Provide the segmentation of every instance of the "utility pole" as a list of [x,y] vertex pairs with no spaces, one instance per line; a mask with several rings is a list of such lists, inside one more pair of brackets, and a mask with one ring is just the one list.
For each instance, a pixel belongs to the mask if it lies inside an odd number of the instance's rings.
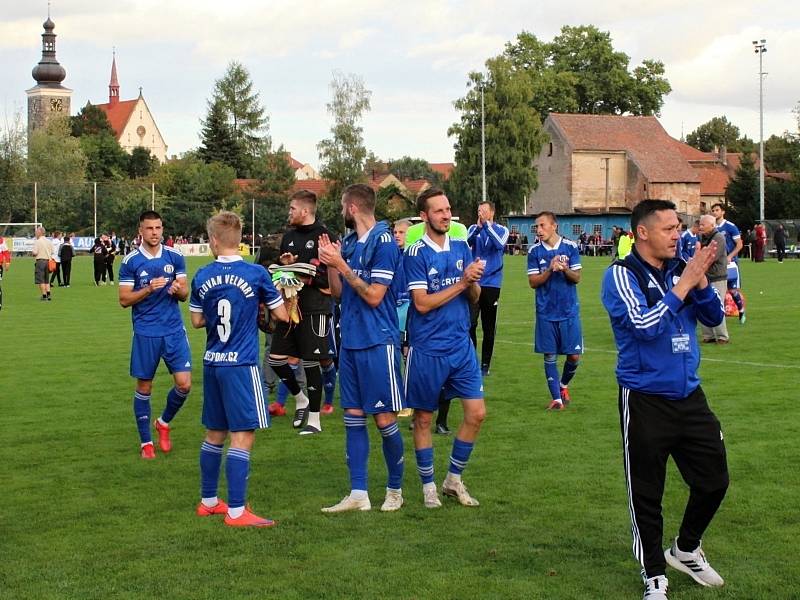
[[486,173],[485,154],[485,116],[484,93],[484,82],[482,77],[481,79],[481,157],[482,179],[482,202],[487,202],[487,196]]
[[764,218],[765,195],[764,188],[764,145],[763,122],[763,81],[766,74],[763,70],[763,54],[767,51],[765,38],[758,41],[757,39],[752,42],[755,53],[759,55],[759,114],[760,132],[759,155],[759,219],[763,224]]

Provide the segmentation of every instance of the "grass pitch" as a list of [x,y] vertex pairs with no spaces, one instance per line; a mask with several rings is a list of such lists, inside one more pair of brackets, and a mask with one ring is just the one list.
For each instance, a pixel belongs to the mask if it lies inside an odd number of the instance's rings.
[[[407,420],[402,421],[406,446],[405,507],[397,513],[321,514],[319,508],[337,502],[348,490],[341,411],[323,419],[324,434],[300,439],[287,418],[273,419],[273,428],[258,435],[252,458],[248,497],[255,511],[280,521],[275,529],[252,531],[228,530],[218,518],[197,518],[193,512],[199,496],[198,452],[204,430],[200,424],[203,331],[188,331],[195,361],[193,392],[174,423],[173,452],[150,463],[140,460],[131,403],[133,382],[129,377],[130,311],[119,308],[116,288],[92,285],[90,258],[76,258],[71,289],[54,288],[52,303],[39,302],[30,259],[16,259],[3,282],[5,307],[0,312],[0,376],[2,496],[0,518],[0,597],[17,599],[204,598],[431,598],[620,599],[641,597],[638,566],[632,558],[613,370],[616,358],[608,319],[599,301],[600,279],[608,259],[585,258],[580,294],[587,351],[571,388],[573,403],[565,413],[549,414],[541,357],[532,353],[533,293],[527,286],[524,257],[508,257],[492,374],[486,381],[487,419],[464,477],[481,506],[470,510],[448,501],[436,512],[424,509]],[[731,475],[731,490],[703,542],[708,556],[727,582],[723,590],[704,590],[680,573],[669,571],[671,599],[800,598],[798,476],[798,329],[800,260],[741,265],[748,302],[747,326],[729,320],[732,345],[703,347],[702,383],[725,432]],[[674,468],[670,467],[664,503],[666,538],[676,534],[688,491]],[[374,506],[382,501],[385,472],[378,434],[371,426],[370,491]],[[162,366],[154,386],[153,417],[159,414],[172,381]],[[445,475],[451,439],[435,436],[437,483]],[[451,426],[460,421],[460,406],[453,404]],[[207,259],[188,259],[192,274]]]

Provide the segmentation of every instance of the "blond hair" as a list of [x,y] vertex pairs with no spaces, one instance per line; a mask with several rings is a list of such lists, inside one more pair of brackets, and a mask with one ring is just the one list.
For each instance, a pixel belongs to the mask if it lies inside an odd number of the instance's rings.
[[209,237],[214,237],[220,245],[226,248],[236,248],[241,241],[242,233],[242,222],[240,217],[235,213],[228,211],[223,211],[210,217],[207,222],[207,230]]

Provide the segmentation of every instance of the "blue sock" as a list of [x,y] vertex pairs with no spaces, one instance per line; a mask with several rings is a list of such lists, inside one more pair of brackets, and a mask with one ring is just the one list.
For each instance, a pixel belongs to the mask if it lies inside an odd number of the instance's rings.
[[574,376],[581,361],[571,361],[567,359],[564,364],[564,365],[560,382],[562,386],[566,387]]
[[401,489],[404,470],[404,452],[403,441],[397,421],[383,428],[378,428],[382,437],[382,444],[385,461],[387,466],[388,476],[387,488],[392,489]]
[[135,391],[133,403],[133,408],[141,443],[143,444],[152,442],[150,427],[151,412],[150,401],[151,396],[148,394],[143,394]]
[[228,504],[230,508],[236,508],[245,506],[245,502],[247,489],[247,482],[249,473],[250,455],[249,451],[238,448],[229,448],[226,460],[226,476],[228,484]]
[[336,383],[336,378],[337,372],[334,363],[332,362],[326,366],[321,366],[323,379],[324,391],[324,400],[325,404],[332,404],[333,401]]
[[465,442],[455,437],[453,444],[450,459],[449,473],[460,475],[466,467],[468,461],[474,445],[472,442]]
[[733,290],[729,292],[739,312],[744,312],[744,307],[742,297],[738,291]]
[[417,449],[415,452],[417,465],[417,469],[423,484],[434,483],[434,451],[432,447],[427,448]]
[[560,399],[560,390],[558,369],[556,355],[552,354],[544,354],[544,370],[547,381],[548,388],[551,394],[551,399]]
[[175,387],[173,387],[168,394],[167,398],[167,402],[163,412],[161,418],[165,423],[170,423],[180,409],[183,405],[189,393],[184,393],[180,391]]
[[276,395],[276,400],[281,406],[285,406],[289,391],[286,385],[281,381],[279,381],[277,390]]
[[367,472],[369,449],[369,440],[366,425],[366,417],[344,414],[344,420],[346,435],[346,454],[347,464],[350,472],[351,490],[367,490]]
[[200,457],[201,485],[201,498],[212,498],[217,496],[218,483],[222,457],[223,445],[215,445],[205,441],[201,444]]

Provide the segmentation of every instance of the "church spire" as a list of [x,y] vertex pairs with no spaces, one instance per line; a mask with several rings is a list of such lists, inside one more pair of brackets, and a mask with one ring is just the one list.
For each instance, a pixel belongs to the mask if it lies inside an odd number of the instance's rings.
[[32,70],[32,76],[37,83],[48,87],[60,87],[60,83],[66,78],[66,70],[57,62],[56,55],[55,40],[56,36],[53,32],[55,25],[48,13],[48,17],[43,26],[45,31],[42,35],[42,57],[40,61]]
[[119,100],[119,84],[117,76],[116,64],[115,59],[115,50],[113,50],[112,55],[112,62],[111,75],[109,87],[109,104],[111,105],[116,104]]

